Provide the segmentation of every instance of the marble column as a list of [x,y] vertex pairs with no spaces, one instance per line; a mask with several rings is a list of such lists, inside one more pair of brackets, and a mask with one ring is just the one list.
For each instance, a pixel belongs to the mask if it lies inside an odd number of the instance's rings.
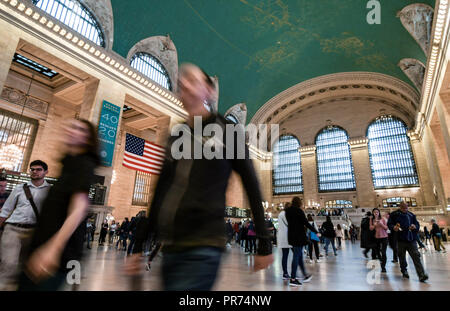
[[7,78],[11,65],[12,60],[18,45],[20,39],[16,32],[11,30],[12,31],[7,31],[11,26],[3,20],[0,20],[0,29],[2,29],[2,36],[0,36],[0,91],[3,90],[4,84]]
[[316,162],[316,146],[306,146],[300,148],[301,162],[303,178],[303,191],[304,205],[307,206],[314,203],[318,203],[319,200],[318,195],[317,167]]

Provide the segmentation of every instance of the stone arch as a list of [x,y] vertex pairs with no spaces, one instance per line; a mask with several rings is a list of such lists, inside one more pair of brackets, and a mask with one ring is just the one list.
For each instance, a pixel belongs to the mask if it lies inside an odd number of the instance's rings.
[[172,92],[177,92],[178,66],[178,57],[176,48],[174,44],[169,35],[165,36],[157,36],[149,37],[140,41],[131,48],[127,56],[127,62],[130,63],[131,59],[136,53],[141,52],[147,53],[159,60],[166,70],[168,72],[172,87]]

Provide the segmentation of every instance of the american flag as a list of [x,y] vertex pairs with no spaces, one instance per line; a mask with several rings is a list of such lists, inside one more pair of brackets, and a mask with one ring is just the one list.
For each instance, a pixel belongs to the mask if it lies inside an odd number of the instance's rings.
[[126,140],[124,156],[123,165],[128,168],[139,171],[156,175],[159,175],[162,167],[165,152],[164,148],[160,146],[135,136],[128,133],[126,133]]

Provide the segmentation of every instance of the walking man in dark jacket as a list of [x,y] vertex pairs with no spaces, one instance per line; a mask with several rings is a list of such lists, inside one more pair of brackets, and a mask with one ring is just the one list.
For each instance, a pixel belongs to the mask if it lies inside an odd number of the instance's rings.
[[373,260],[377,259],[376,243],[375,238],[375,232],[370,230],[370,219],[372,216],[371,212],[367,212],[365,217],[362,219],[361,224],[361,248],[365,249],[364,250],[363,253],[366,258],[368,258],[367,254],[371,250],[372,250],[371,255]]
[[[224,117],[216,113],[210,103],[215,101],[217,94],[212,79],[200,68],[189,63],[180,67],[179,78],[179,96],[188,114],[187,122],[181,125],[169,139],[166,151],[166,155],[150,209],[148,229],[150,233],[157,232],[163,246],[162,278],[164,290],[210,290],[214,284],[226,242],[224,217],[225,213],[225,195],[229,177],[234,169],[240,176],[248,197],[255,225],[256,235],[259,241],[254,263],[254,270],[266,269],[273,261],[271,239],[264,223],[264,212],[259,185],[248,148],[245,144],[245,131],[230,133],[228,123]],[[222,129],[223,138],[216,134],[213,138],[218,140],[217,149],[225,148],[227,152],[226,158],[214,157],[210,158],[201,153],[199,158],[195,151],[204,149],[209,140],[205,143],[195,132],[200,119],[201,133],[206,133],[206,126]],[[148,237],[136,237],[136,246],[125,270],[130,274],[140,273],[140,253],[142,249],[142,243]],[[194,156],[187,145],[179,144],[180,138],[184,142],[185,133],[194,150]],[[243,158],[236,155],[240,150],[243,151]],[[230,144],[228,138],[232,138]]]
[[398,236],[398,256],[399,258],[401,271],[404,278],[410,278],[407,271],[406,250],[412,258],[420,282],[424,282],[428,279],[428,275],[425,272],[421,260],[421,255],[418,250],[416,241],[420,226],[414,214],[408,211],[408,206],[405,202],[401,202],[398,210],[392,213],[391,214],[388,221],[388,226],[391,231],[397,232]]

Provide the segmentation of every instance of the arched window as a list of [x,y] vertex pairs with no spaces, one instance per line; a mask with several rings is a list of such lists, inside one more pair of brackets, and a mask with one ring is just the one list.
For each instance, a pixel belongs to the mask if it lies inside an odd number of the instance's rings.
[[353,201],[343,200],[333,200],[325,202],[325,206],[327,208],[351,208],[353,207],[352,202]]
[[73,0],[33,0],[33,2],[36,6],[57,19],[86,38],[100,46],[105,47],[104,35],[99,24],[91,13],[79,1]]
[[168,72],[161,63],[160,63],[158,59],[147,53],[142,52],[138,52],[132,57],[130,62],[132,67],[136,69],[146,76],[167,89],[172,91],[172,87]]
[[238,124],[239,122],[235,116],[231,114],[228,114],[225,118],[231,122],[235,124]]
[[392,116],[381,116],[371,123],[367,131],[369,155],[372,172],[372,176],[375,189],[386,188],[392,188],[410,186],[418,186],[419,184],[415,163],[410,144],[409,138],[407,135],[407,128],[403,121]]
[[273,191],[274,195],[294,193],[299,193],[303,192],[301,163],[301,159],[299,150],[300,144],[297,138],[291,135],[286,135],[281,137],[275,144],[273,150]]
[[356,186],[351,156],[350,151],[350,147],[348,143],[348,136],[345,130],[336,126],[328,126],[318,133],[316,140],[317,169],[319,186],[319,192],[334,191],[344,191],[355,190]]

